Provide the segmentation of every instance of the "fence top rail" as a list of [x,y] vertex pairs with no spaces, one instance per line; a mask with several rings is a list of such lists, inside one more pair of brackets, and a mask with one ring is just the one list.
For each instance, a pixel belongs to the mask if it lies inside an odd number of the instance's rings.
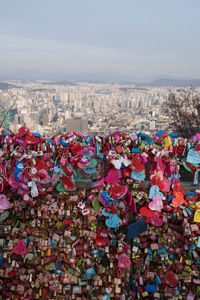
[[86,188],[95,186],[94,182],[101,180],[110,184],[118,182],[128,183],[135,182],[144,182],[147,186],[151,180],[151,184],[170,185],[180,181],[187,189],[191,190],[199,188],[200,150],[200,134],[198,133],[189,139],[180,138],[177,134],[168,134],[161,132],[149,135],[140,132],[129,134],[116,131],[105,136],[91,135],[84,135],[79,132],[71,132],[60,136],[56,135],[50,137],[42,136],[36,132],[32,132],[26,127],[21,127],[16,134],[8,130],[2,130],[0,136],[0,187],[2,191],[11,188],[21,194],[23,189],[21,185],[26,186],[28,195],[32,194],[36,195],[42,190],[56,187],[57,191],[74,191],[78,185]]

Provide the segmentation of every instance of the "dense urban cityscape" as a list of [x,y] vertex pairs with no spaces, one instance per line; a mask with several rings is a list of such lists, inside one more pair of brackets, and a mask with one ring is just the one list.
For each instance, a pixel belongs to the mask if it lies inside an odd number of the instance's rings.
[[60,134],[76,130],[85,133],[93,133],[104,134],[114,130],[127,131],[142,131],[148,133],[158,130],[171,130],[170,125],[170,116],[164,114],[162,108],[170,92],[170,88],[165,87],[151,88],[152,87],[139,88],[131,84],[122,84],[112,83],[108,84],[80,82],[76,83],[55,83],[42,81],[34,82],[27,82],[11,81],[6,83],[6,88],[0,89],[0,97],[3,123],[1,127],[16,132],[20,126],[27,126],[32,131],[36,131],[42,134],[52,135],[56,133]]

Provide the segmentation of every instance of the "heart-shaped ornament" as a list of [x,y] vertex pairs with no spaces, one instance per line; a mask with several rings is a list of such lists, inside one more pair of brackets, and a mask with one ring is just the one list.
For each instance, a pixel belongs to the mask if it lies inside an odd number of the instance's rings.
[[117,183],[121,177],[121,171],[116,169],[117,168],[111,168],[113,169],[109,170],[108,174],[105,178],[105,181],[108,183],[112,183],[110,184],[114,183]]
[[169,192],[170,190],[171,184],[170,180],[169,180],[165,177],[163,177],[163,181],[161,181],[158,185],[160,189],[161,192]]
[[159,214],[155,213],[154,213],[152,217],[150,219],[150,223],[155,226],[157,227],[161,227],[163,224],[163,223],[162,219],[159,218]]
[[18,137],[22,137],[26,135],[29,131],[29,129],[28,128],[24,126],[24,127],[19,128],[18,131],[17,135]]
[[117,214],[109,214],[111,215],[107,218],[109,219],[106,219],[105,224],[110,228],[115,228],[119,227],[119,218]]
[[31,145],[38,144],[40,140],[38,136],[37,138],[33,133],[28,133],[25,138],[26,143],[29,145]]
[[74,144],[71,148],[71,152],[72,150],[73,155],[75,155],[80,151],[83,149],[80,143],[78,143]]
[[41,184],[48,184],[49,183],[51,179],[50,175],[47,174],[46,177],[41,180],[40,181]]
[[156,176],[153,176],[151,179],[151,186],[156,185],[159,187],[160,190],[161,185],[161,181],[160,177]]
[[164,279],[168,286],[169,285],[171,287],[175,287],[178,283],[178,281],[176,277],[177,277],[175,273],[171,271],[168,271],[165,275]]
[[24,241],[23,240],[19,240],[16,244],[14,248],[13,249],[14,253],[20,255],[26,254],[27,252],[26,245]]
[[41,180],[40,181],[41,184],[48,184],[50,182],[51,178],[48,174],[48,172],[44,169],[40,169],[38,173],[40,177]]
[[163,199],[164,196],[163,193],[161,193],[158,186],[156,185],[152,185],[154,186],[151,186],[149,193],[149,198],[152,199],[153,199],[153,196],[158,195]]
[[70,190],[74,190],[75,189],[75,185],[73,181],[71,180],[73,179],[68,176],[64,176],[62,177],[63,183],[63,188],[70,191]]
[[173,189],[173,194],[175,197],[176,193],[180,192],[178,193],[182,193],[183,197],[185,195],[185,191],[184,190],[179,182],[178,182],[174,184]]
[[10,208],[11,206],[10,202],[9,202],[4,194],[1,194],[0,197],[0,210],[6,210]]
[[123,254],[120,254],[118,261],[118,266],[121,268],[127,268],[131,265],[131,261],[128,257],[126,253],[121,253]]
[[18,183],[15,179],[15,177],[14,173],[12,173],[8,180],[9,185],[13,188],[17,189],[18,187]]
[[182,193],[181,192],[177,192],[175,195],[175,196],[172,200],[172,204],[176,206],[182,205],[184,202],[184,197]]
[[194,222],[195,222],[199,223],[200,221],[200,209],[197,209],[194,215]]
[[138,181],[143,181],[144,180],[146,176],[144,172],[139,172],[132,170],[131,175],[130,177],[135,180]]
[[126,168],[127,167],[131,164],[131,161],[127,159],[123,158],[122,162]]
[[109,243],[109,239],[110,238],[106,237],[97,236],[95,240],[95,244],[97,247],[101,247],[107,245]]
[[112,195],[115,199],[119,199],[124,196],[125,196],[126,192],[127,194],[128,188],[128,187],[124,185],[121,185],[117,183],[116,184],[112,184],[110,188],[110,191]]
[[159,178],[162,182],[163,180],[163,172],[160,170],[154,170],[151,176],[150,177],[151,181],[155,176],[156,178],[157,180]]
[[142,141],[145,145],[152,144],[156,143],[155,142],[153,138],[153,137],[150,136],[146,134],[142,133],[141,132],[140,137]]
[[186,160],[186,162],[188,162],[194,165],[199,165],[200,163],[200,156],[198,152],[193,148],[191,148],[188,152]]
[[154,195],[153,197],[153,201],[149,203],[149,207],[151,210],[160,211],[161,211],[162,208],[163,210],[163,206],[162,197],[161,199],[160,195]]
[[132,160],[130,166],[129,164],[129,168],[133,170],[133,171],[140,172],[144,172],[145,168],[143,164],[141,162],[141,157],[139,156],[134,156]]
[[112,164],[113,164],[115,168],[119,170],[121,167],[121,161],[119,160],[114,160],[116,159],[112,160]]
[[154,213],[153,211],[146,207],[142,207],[140,210],[140,214],[146,217],[152,217]]
[[164,148],[167,148],[171,146],[172,142],[170,137],[168,135],[166,138],[165,136],[162,140]]
[[103,208],[102,211],[102,215],[105,216],[109,216],[111,213],[108,212],[106,208]]

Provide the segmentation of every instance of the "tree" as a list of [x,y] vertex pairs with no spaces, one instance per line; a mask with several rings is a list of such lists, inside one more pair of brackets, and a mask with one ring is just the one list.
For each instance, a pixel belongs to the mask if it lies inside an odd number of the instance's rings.
[[184,137],[189,138],[194,135],[198,132],[200,132],[200,95],[194,90],[191,88],[186,90],[178,90],[175,92],[171,91],[168,98],[163,107],[164,111],[169,117],[170,124],[173,130],[175,130],[180,136]]
[[7,108],[6,105],[2,105],[2,104],[1,102],[0,115],[0,127],[1,129],[4,125],[4,123],[10,112],[12,110],[16,103],[16,99],[10,106],[10,107]]

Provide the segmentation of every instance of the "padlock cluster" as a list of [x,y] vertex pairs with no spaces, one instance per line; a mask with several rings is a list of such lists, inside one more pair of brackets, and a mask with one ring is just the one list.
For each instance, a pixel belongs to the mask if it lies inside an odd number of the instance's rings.
[[[0,192],[0,299],[54,299],[58,300],[71,299],[100,299],[104,300],[113,299],[179,299],[194,300],[200,298],[200,191],[198,187],[200,164],[200,133],[188,140],[179,137],[175,134],[170,135],[160,132],[151,136],[142,133],[130,134],[115,132],[105,136],[85,136],[80,133],[72,132],[62,136],[43,137],[36,133],[31,133],[27,127],[21,127],[16,135],[10,131],[2,131],[0,138]],[[181,181],[181,176],[185,171],[193,181],[187,191]]]

